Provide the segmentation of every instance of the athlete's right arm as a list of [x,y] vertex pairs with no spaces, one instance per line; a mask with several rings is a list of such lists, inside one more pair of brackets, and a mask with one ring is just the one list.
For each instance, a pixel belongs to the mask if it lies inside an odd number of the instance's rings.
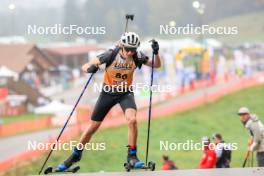
[[99,59],[99,58],[96,57],[96,58],[91,59],[89,62],[85,63],[82,67],[82,72],[83,70],[86,74],[88,69],[88,68],[93,65],[99,66],[101,63]]
[[89,72],[87,72],[88,68],[89,68],[93,65],[98,67],[100,65],[106,63],[106,64],[110,62],[111,62],[112,54],[113,50],[109,49],[111,50],[108,50],[94,58],[95,59],[92,59],[87,63],[82,66],[82,70],[87,73]]

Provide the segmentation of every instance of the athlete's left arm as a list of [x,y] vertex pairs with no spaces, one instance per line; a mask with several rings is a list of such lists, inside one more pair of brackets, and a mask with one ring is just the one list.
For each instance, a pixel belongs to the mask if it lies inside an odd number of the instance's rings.
[[[157,55],[154,55],[154,66],[153,64],[154,68],[160,68],[161,64],[161,60],[159,54],[155,54]],[[144,64],[150,67],[152,67],[152,59],[150,59]]]
[[[152,40],[152,44],[151,46],[153,51],[154,57],[154,68],[159,68],[161,66],[161,62],[159,54],[159,45],[157,41],[156,40]],[[152,67],[152,59],[149,59],[146,64],[148,66]]]

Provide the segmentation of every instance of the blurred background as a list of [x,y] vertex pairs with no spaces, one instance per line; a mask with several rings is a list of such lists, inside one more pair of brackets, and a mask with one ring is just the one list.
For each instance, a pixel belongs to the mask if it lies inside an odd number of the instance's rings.
[[[154,108],[153,116],[160,119],[154,119],[152,137],[157,136],[152,142],[151,154],[161,169],[161,158],[164,153],[169,155],[178,163],[180,169],[197,168],[201,153],[196,151],[159,151],[159,140],[184,140],[191,139],[199,141],[202,136],[211,134],[215,132],[222,132],[226,140],[239,143],[239,150],[234,152],[233,167],[240,167],[246,147],[246,142],[248,135],[238,119],[232,118],[239,107],[243,105],[248,106],[263,119],[264,112],[261,108],[263,104],[264,58],[264,0],[169,0],[165,1],[157,0],[128,1],[116,0],[60,0],[48,2],[44,0],[1,0],[0,5],[0,149],[0,170],[1,174],[18,175],[36,174],[46,156],[45,152],[27,150],[28,141],[46,142],[54,140],[76,101],[89,75],[81,72],[81,66],[92,58],[117,44],[119,39],[125,28],[125,14],[130,13],[136,15],[134,21],[129,23],[129,30],[138,33],[142,41],[140,49],[151,57],[151,49],[149,41],[154,38],[159,41],[162,60],[162,68],[155,70],[154,84],[171,86],[170,91],[156,92],[153,99]],[[123,136],[127,132],[121,109],[117,105],[110,112],[102,130],[96,136],[94,141],[105,141],[108,149],[104,152],[92,152],[81,163],[81,172],[116,171],[123,171],[122,167],[126,154],[126,140],[112,141],[109,132],[114,136]],[[104,67],[93,77],[93,83],[88,88],[70,122],[70,126],[64,134],[63,141],[67,141],[78,138],[89,122],[89,117],[99,93],[93,89],[94,84],[101,85]],[[160,26],[179,27],[189,25],[197,26],[207,25],[211,26],[237,27],[238,33],[233,35],[205,34],[164,34],[160,32]],[[146,134],[146,115],[149,92],[143,90],[135,92],[137,105],[139,110],[140,132],[139,138],[140,154],[143,160]],[[80,27],[91,27],[91,34],[82,34],[42,33],[45,27],[67,26],[76,25]],[[150,84],[150,69],[144,66],[141,70],[137,70],[135,74],[134,83]],[[50,164],[56,165],[68,156],[69,151],[65,152],[60,151],[55,153],[50,159]],[[36,26],[41,28],[37,34],[29,32],[29,26]],[[95,164],[105,162],[104,166]],[[160,122],[165,125],[159,127]],[[245,134],[237,137],[240,133]]]

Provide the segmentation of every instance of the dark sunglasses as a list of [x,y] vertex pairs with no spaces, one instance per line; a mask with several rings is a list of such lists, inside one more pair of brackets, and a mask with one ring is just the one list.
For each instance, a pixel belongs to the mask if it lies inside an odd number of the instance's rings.
[[124,47],[125,51],[128,52],[129,52],[129,51],[134,53],[138,50],[135,48],[134,48]]
[[247,115],[249,113],[238,113],[239,116],[243,115]]

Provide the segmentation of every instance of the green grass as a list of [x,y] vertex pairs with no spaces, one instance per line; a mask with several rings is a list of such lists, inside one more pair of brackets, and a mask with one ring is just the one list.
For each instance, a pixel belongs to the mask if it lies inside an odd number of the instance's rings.
[[[149,159],[156,161],[158,171],[161,167],[161,156],[164,154],[168,154],[172,160],[174,160],[179,168],[182,169],[197,168],[202,152],[200,151],[160,151],[160,140],[172,142],[184,142],[188,140],[192,140],[196,142],[200,141],[201,137],[206,135],[210,136],[214,133],[217,132],[221,133],[227,142],[238,144],[238,150],[233,151],[231,167],[241,167],[249,136],[247,131],[240,122],[236,112],[240,106],[248,106],[252,112],[257,113],[262,120],[264,120],[263,100],[264,98],[264,85],[251,88],[226,96],[215,102],[204,105],[188,111],[168,116],[164,118],[153,120],[151,124],[151,135]],[[100,130],[94,137],[92,142],[106,142],[106,151],[88,151],[84,152],[83,158],[80,164],[81,168],[80,172],[117,171],[123,171],[123,163],[126,157],[127,131],[127,127],[125,126]],[[47,155],[43,155],[41,159],[34,160],[25,167],[10,171],[7,175],[37,174],[38,170]],[[147,123],[145,122],[139,124],[139,134],[138,145],[139,157],[144,160],[146,141]],[[69,156],[70,152],[68,151],[61,151],[59,152],[54,152],[47,165],[56,165]]]
[[23,121],[28,120],[32,120],[42,118],[44,118],[50,115],[39,115],[31,113],[22,115],[10,116],[5,116],[0,119],[3,120],[3,124],[7,124],[15,122]]

